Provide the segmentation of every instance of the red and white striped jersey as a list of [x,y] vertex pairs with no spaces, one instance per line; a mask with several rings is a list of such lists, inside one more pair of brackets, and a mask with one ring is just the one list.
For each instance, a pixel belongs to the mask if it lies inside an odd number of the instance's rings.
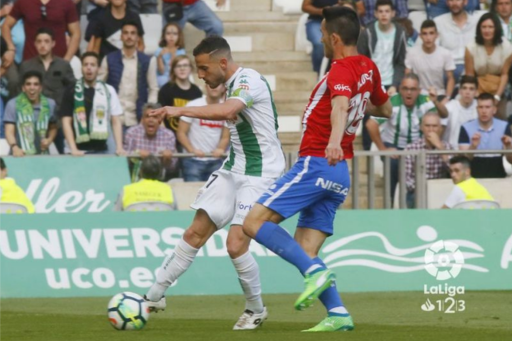
[[374,105],[379,106],[385,103],[388,97],[381,84],[381,77],[378,69],[372,60],[364,56],[359,55],[333,61],[330,72],[318,83],[312,93],[302,119],[303,129],[303,134],[299,154],[301,156],[325,157],[325,150],[328,144],[331,132],[331,123],[332,99],[337,96],[344,96],[350,99],[348,120],[341,144],[345,159],[351,159],[353,155],[353,143],[357,129],[364,116],[367,102],[369,99]]

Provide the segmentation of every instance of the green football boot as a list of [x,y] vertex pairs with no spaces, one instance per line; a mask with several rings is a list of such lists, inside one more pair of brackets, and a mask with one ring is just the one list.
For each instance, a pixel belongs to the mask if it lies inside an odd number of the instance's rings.
[[354,329],[353,321],[350,315],[343,316],[335,315],[328,316],[314,327],[303,331],[304,332],[324,332],[345,331],[350,331]]
[[295,302],[295,310],[303,310],[309,307],[324,291],[330,287],[332,282],[335,281],[335,275],[330,269],[324,269],[313,273],[306,275],[304,281],[306,287],[304,291]]

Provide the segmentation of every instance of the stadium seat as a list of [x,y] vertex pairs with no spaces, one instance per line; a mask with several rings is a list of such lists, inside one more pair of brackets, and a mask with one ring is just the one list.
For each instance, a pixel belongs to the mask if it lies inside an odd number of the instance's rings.
[[427,19],[427,15],[425,11],[414,11],[410,12],[408,17],[411,21],[415,30],[416,30],[419,34],[422,23]]
[[0,213],[3,214],[11,214],[28,213],[28,211],[26,207],[22,205],[15,203],[1,202],[0,205]]
[[0,156],[5,156],[9,155],[10,148],[8,143],[6,139],[0,139]]
[[298,51],[304,51],[308,54],[310,54],[311,53],[313,48],[311,43],[307,40],[306,29],[306,23],[308,19],[309,14],[306,14],[306,13],[301,16],[297,25],[297,28],[295,40],[295,50]]
[[142,202],[140,203],[136,203],[128,206],[124,211],[137,212],[152,211],[150,212],[157,211],[170,211],[174,210],[174,209],[173,205],[165,203],[159,202]]
[[457,204],[452,208],[455,209],[495,209],[500,208],[500,206],[498,202],[490,200],[469,200]]
[[273,6],[282,8],[283,13],[286,14],[290,15],[297,14],[302,14],[302,1],[292,0],[274,0],[273,2]]

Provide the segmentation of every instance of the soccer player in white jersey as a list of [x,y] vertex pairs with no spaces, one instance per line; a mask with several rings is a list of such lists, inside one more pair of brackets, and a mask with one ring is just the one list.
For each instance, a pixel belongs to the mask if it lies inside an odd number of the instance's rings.
[[193,221],[176,247],[173,254],[166,257],[154,283],[146,295],[150,309],[155,311],[165,309],[165,292],[172,283],[189,268],[199,250],[216,231],[229,224],[230,228],[227,240],[227,249],[237,272],[246,300],[245,310],[235,325],[234,330],[244,330],[257,328],[267,317],[268,313],[262,302],[258,265],[249,251],[250,238],[243,233],[242,226],[245,217],[255,202],[261,195],[284,171],[285,162],[280,142],[277,136],[277,114],[271,91],[264,77],[254,70],[240,67],[233,61],[228,43],[221,37],[211,36],[204,39],[193,51],[199,78],[212,88],[216,88],[220,83],[225,83],[227,90],[227,100],[223,103],[197,107],[166,107],[155,110],[150,114],[171,117],[183,116],[211,120],[226,120],[231,134],[230,140],[231,144],[230,154],[220,169],[213,173],[201,190],[191,207],[197,210]]

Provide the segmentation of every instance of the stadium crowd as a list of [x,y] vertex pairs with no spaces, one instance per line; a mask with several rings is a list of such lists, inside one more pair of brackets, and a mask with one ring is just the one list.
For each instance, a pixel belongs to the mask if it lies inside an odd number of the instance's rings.
[[[89,0],[86,6],[79,0],[12,0],[2,2],[0,13],[2,18],[0,84],[0,138],[6,138],[13,156],[49,154],[53,144],[57,153],[78,156],[86,154],[110,154],[140,156],[132,159],[132,179],[137,182],[142,159],[152,155],[161,157],[164,181],[181,175],[187,181],[204,181],[219,164],[228,144],[228,132],[222,123],[211,121],[198,122],[187,118],[160,121],[147,115],[147,110],[165,106],[201,105],[222,102],[225,92],[223,85],[216,89],[207,88],[205,97],[200,88],[191,81],[194,67],[184,43],[183,28],[188,21],[208,35],[223,35],[223,23],[202,0],[164,0],[162,8],[163,27],[158,49],[151,55],[145,54],[144,31],[140,13],[157,13],[157,0]],[[364,119],[363,146],[369,150],[372,143],[380,150],[443,150],[512,149],[511,69],[512,57],[512,0],[373,0],[303,0],[302,10],[310,15],[306,24],[307,38],[312,44],[312,68],[320,74],[324,56],[320,28],[322,8],[335,5],[350,6],[358,13],[364,27],[358,42],[359,53],[368,56],[377,64],[393,106],[393,115],[390,120]],[[501,155],[469,155],[473,177],[478,178],[506,177]],[[449,177],[449,156],[429,155],[427,159],[427,179]],[[407,159],[408,207],[414,207],[414,160]],[[413,11],[425,11],[427,16],[418,33],[409,18]],[[391,194],[398,183],[398,158],[392,158]],[[194,158],[178,161],[172,157],[175,152],[189,152],[195,154]],[[87,29],[81,33],[79,22],[83,7],[87,15]],[[78,51],[81,35],[88,41],[87,51]],[[217,6],[223,6],[226,0],[217,0]],[[512,153],[505,159],[512,164]]]

